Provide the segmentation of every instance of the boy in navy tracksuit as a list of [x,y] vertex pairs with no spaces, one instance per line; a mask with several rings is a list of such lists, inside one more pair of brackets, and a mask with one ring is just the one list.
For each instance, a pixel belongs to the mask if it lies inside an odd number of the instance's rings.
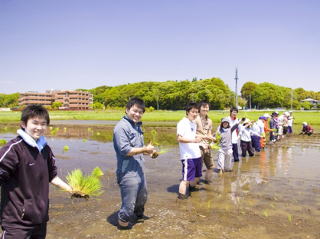
[[1,196],[1,224],[3,232],[1,239],[42,239],[46,237],[46,226],[48,219],[48,214],[49,202],[48,198],[49,188],[49,182],[71,193],[72,193],[72,188],[58,177],[54,156],[43,135],[50,120],[47,110],[43,107],[39,105],[29,105],[22,111],[21,120],[21,129],[17,130],[18,136],[10,141],[0,149],[0,174]]

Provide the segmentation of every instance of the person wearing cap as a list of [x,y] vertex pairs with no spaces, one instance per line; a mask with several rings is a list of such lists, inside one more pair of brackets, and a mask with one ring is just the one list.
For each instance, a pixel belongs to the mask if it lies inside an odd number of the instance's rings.
[[263,149],[266,145],[266,137],[267,133],[272,131],[268,126],[268,120],[270,117],[271,116],[267,113],[266,112],[263,116],[259,117],[259,120],[261,120],[261,128],[263,125],[262,131],[263,131],[260,138],[260,147]]
[[263,122],[264,126],[264,134],[262,138],[261,136],[260,143],[261,148],[265,148],[266,142],[266,137],[267,133],[272,131],[268,126],[268,120],[270,117],[271,116],[267,113],[265,113],[261,118]]
[[303,122],[302,124],[303,126],[301,131],[300,134],[308,134],[306,135],[311,136],[313,133],[313,129],[307,122]]
[[252,128],[252,132],[253,132],[251,137],[252,141],[252,145],[256,152],[260,152],[261,150],[261,139],[264,135],[264,124],[261,118],[261,116],[257,121],[253,123]]
[[290,113],[288,112],[284,112],[283,115],[283,119],[284,117],[283,122],[283,135],[286,135],[288,132],[288,120],[290,116]]
[[[239,160],[238,150],[239,132],[238,128],[232,132],[232,153],[234,162],[238,162]],[[230,110],[230,115],[228,118],[230,126],[231,127],[235,126],[234,125],[239,123],[239,119],[237,118],[238,110],[236,107],[232,107]]]
[[252,146],[251,139],[251,135],[256,133],[254,132],[253,132],[251,127],[252,125],[252,123],[247,117],[243,123],[239,125],[239,133],[240,139],[241,155],[242,157],[246,157],[247,152],[247,150],[250,157],[254,156],[254,152]]
[[219,144],[220,148],[218,151],[218,164],[217,168],[219,172],[231,172],[233,167],[232,160],[233,147],[232,142],[232,134],[237,128],[238,130],[239,123],[243,123],[245,119],[244,118],[239,122],[235,124],[231,127],[229,117],[228,117],[221,119],[221,123],[217,130],[215,136],[221,135]]
[[294,112],[290,111],[289,110],[288,125],[288,134],[292,134],[293,132],[293,124],[294,118],[292,113]]
[[278,122],[277,117],[278,119],[278,112],[273,112],[271,116],[271,119],[269,124],[272,131],[270,131],[270,143],[272,143],[276,142],[277,138]]

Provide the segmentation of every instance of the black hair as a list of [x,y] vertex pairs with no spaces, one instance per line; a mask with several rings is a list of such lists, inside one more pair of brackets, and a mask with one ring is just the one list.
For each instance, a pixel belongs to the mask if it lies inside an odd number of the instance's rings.
[[208,105],[210,108],[210,105],[207,101],[203,100],[199,102],[198,105],[198,109],[200,112],[200,108],[203,106],[204,106]]
[[21,119],[21,120],[26,126],[28,119],[36,117],[43,118],[46,120],[46,124],[49,125],[50,123],[49,113],[48,113],[47,109],[42,106],[42,105],[36,104],[28,105],[28,106],[22,110]]
[[192,102],[188,103],[188,104],[185,109],[186,110],[186,114],[188,114],[189,113],[192,108],[193,110],[193,108],[198,110],[198,107],[196,103],[195,102]]
[[233,113],[231,112],[236,111],[238,114],[238,108],[233,106],[233,107],[230,108],[230,113]]
[[142,112],[145,112],[145,104],[143,100],[139,98],[135,97],[131,98],[128,102],[126,106],[126,109],[129,110],[135,105],[139,108],[140,108],[144,111]]

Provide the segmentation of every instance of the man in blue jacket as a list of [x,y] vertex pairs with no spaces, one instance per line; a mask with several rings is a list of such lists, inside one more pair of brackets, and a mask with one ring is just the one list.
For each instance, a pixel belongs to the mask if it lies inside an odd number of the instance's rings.
[[117,181],[120,188],[122,203],[121,208],[118,214],[118,225],[120,229],[129,228],[129,223],[130,219],[137,219],[144,218],[144,208],[147,198],[147,194],[146,181],[144,171],[144,159],[143,154],[147,154],[151,155],[155,152],[154,147],[150,144],[145,147],[144,142],[143,133],[141,127],[141,118],[145,110],[144,102],[138,98],[133,98],[126,104],[126,114],[117,124],[114,129],[113,142],[116,153],[117,161]]

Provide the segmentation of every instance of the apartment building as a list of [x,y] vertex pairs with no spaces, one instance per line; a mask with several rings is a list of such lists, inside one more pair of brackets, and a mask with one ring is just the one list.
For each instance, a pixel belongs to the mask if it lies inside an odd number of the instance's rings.
[[29,92],[25,92],[27,93],[20,93],[19,101],[19,105],[21,106],[26,105],[36,104],[40,104],[44,106],[51,106],[54,101],[54,97],[53,97],[52,93],[47,92],[47,93]]
[[58,91],[54,92],[55,103],[56,102],[61,102],[62,104],[62,109],[75,109],[84,110],[91,109],[91,106],[93,102],[93,96],[91,93],[82,91],[74,91],[68,90],[66,91]]
[[64,91],[48,91],[45,93],[32,92],[20,93],[19,104],[20,106],[34,104],[40,104],[44,106],[51,106],[53,102],[61,102],[62,106],[58,109],[75,110],[86,110],[91,109],[93,101],[93,96],[91,93],[82,91],[62,90]]

